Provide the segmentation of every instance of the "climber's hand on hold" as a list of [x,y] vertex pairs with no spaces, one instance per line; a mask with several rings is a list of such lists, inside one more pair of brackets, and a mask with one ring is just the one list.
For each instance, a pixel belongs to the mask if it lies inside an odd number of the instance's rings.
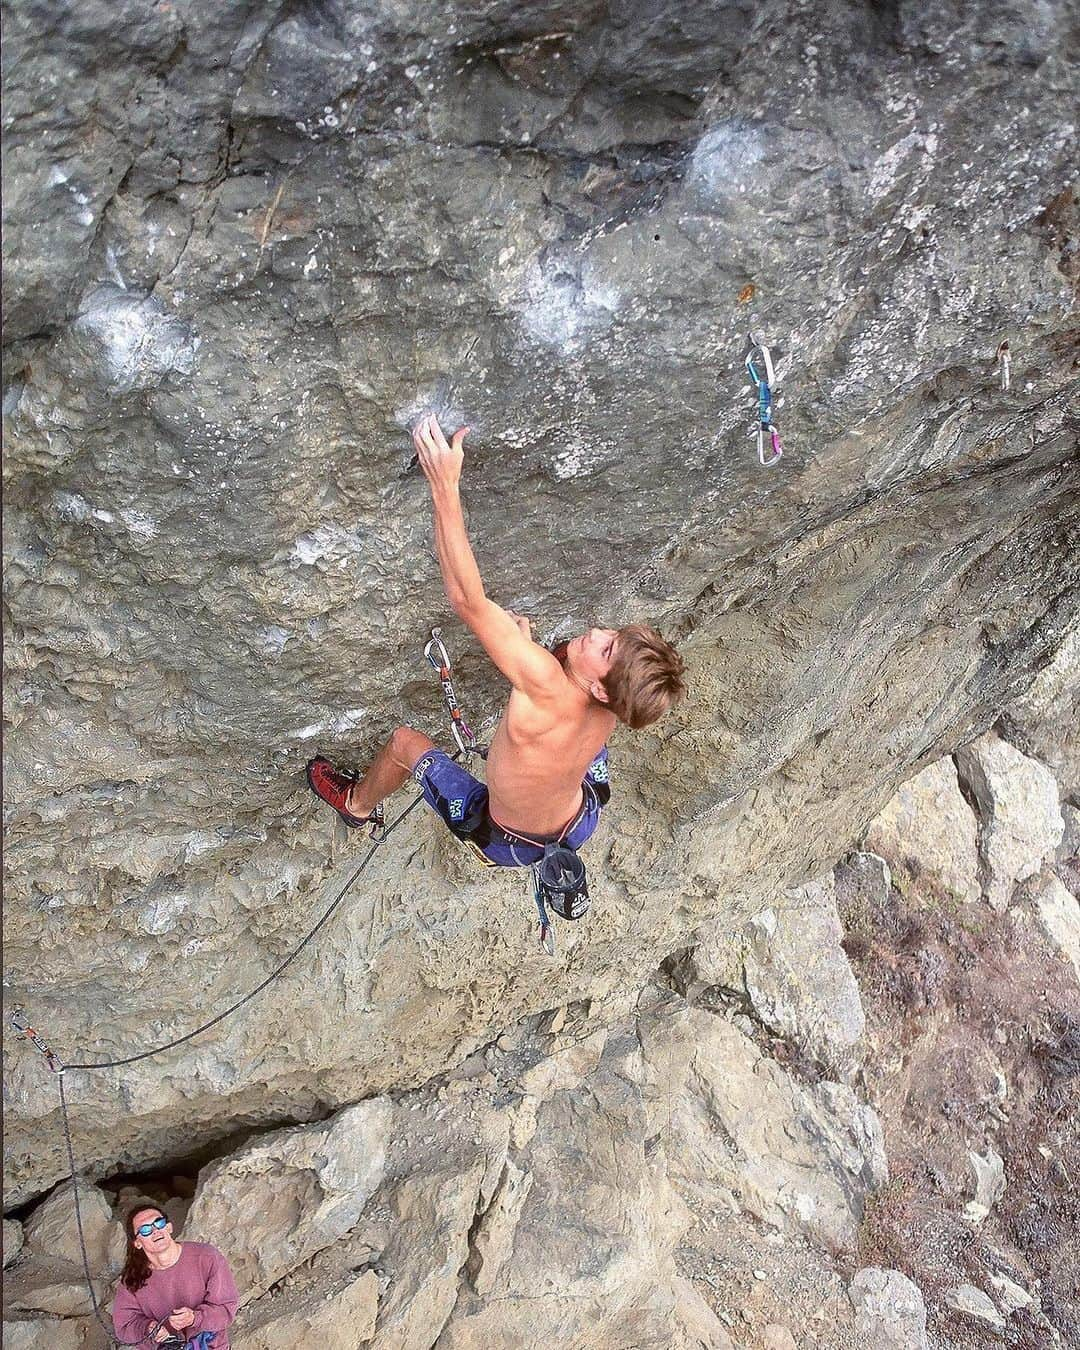
[[529,619],[512,611],[507,611],[523,636],[531,640],[532,638],[532,625]]
[[433,490],[440,489],[457,489],[463,462],[463,441],[469,429],[465,426],[456,431],[448,444],[434,414],[427,414],[413,430],[413,441],[421,467]]

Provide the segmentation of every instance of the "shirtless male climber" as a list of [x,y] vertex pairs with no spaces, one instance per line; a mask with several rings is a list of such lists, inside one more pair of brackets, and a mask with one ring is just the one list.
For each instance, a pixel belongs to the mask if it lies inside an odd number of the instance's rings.
[[455,613],[472,631],[513,688],[487,757],[486,786],[418,731],[403,725],[393,732],[361,779],[318,756],[306,766],[311,788],[353,828],[377,819],[381,801],[413,776],[429,805],[486,866],[527,866],[539,860],[547,843],[561,842],[575,851],[592,835],[609,794],[606,741],[619,720],[636,730],[655,722],[685,692],[683,659],[657,632],[637,623],[616,630],[593,628],[551,652],[532,640],[529,620],[506,611],[487,597],[466,531],[459,491],[466,427],[456,431],[448,443],[434,415],[428,415],[414,429],[413,440],[432,495],[436,547],[447,597]]

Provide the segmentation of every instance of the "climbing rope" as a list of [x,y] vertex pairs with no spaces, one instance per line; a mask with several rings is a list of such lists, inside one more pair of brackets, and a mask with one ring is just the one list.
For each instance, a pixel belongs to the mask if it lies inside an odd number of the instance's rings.
[[[23,1009],[15,1007],[9,1016],[12,1027],[38,1050],[57,1079],[62,1123],[73,1191],[76,1220],[84,1274],[95,1316],[114,1346],[141,1344],[147,1339],[134,1343],[120,1342],[100,1311],[86,1247],[78,1188],[78,1171],[74,1150],[64,1080],[65,1073],[72,1071],[91,1071],[128,1065],[163,1053],[192,1040],[230,1016],[259,995],[285,971],[327,923],[376,852],[379,843],[375,842],[314,925],[283,961],[258,985],[223,1011],[186,1034],[137,1054],[104,1061],[66,1063],[51,1049],[43,1036],[31,1026]],[[386,829],[384,838],[388,836],[424,798],[417,797],[405,807]]]

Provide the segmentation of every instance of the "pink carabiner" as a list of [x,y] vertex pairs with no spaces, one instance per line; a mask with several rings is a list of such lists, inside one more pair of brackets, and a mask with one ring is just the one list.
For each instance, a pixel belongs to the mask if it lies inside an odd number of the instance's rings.
[[[770,424],[766,427],[760,425],[757,431],[757,447],[759,462],[763,467],[770,467],[776,464],[783,456],[783,449],[779,434],[776,428]],[[769,458],[765,458],[764,447],[764,432],[767,428],[770,434],[772,454]]]

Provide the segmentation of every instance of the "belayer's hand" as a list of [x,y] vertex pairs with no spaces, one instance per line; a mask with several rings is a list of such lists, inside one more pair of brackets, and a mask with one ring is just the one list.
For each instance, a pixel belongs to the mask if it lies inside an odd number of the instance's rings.
[[465,426],[456,431],[448,444],[434,414],[428,414],[418,423],[413,432],[413,441],[421,467],[432,488],[441,487],[456,488],[459,482],[463,461],[463,441],[469,429]]
[[175,1330],[179,1331],[191,1325],[195,1319],[194,1311],[190,1308],[186,1307],[181,1307],[172,1311],[168,1320]]

